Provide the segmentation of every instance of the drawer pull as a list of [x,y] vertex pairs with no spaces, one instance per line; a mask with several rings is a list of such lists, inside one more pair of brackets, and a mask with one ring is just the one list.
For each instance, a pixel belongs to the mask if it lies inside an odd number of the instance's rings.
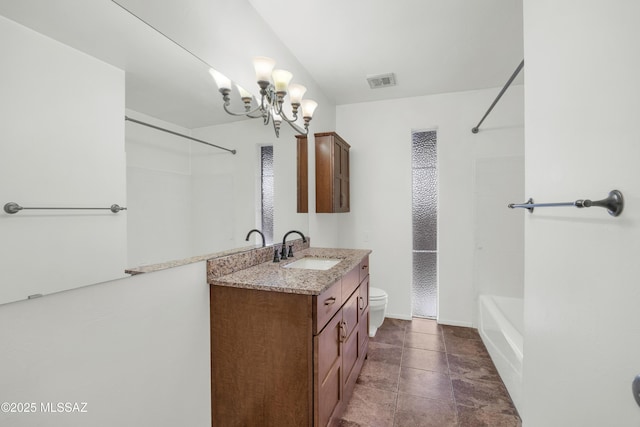
[[359,298],[359,306],[360,310],[364,309],[365,304],[364,303],[364,299],[361,295]]
[[345,341],[347,337],[347,333],[348,329],[346,321],[344,321],[340,323],[341,335],[341,341],[343,342]]
[[336,297],[330,297],[324,301],[324,305],[327,306],[334,304],[336,300]]
[[368,265],[363,265],[362,268],[364,270],[368,268]]

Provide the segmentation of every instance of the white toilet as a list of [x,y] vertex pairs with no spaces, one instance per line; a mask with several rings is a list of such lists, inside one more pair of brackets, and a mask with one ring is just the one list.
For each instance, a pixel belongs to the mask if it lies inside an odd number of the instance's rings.
[[384,290],[370,286],[369,291],[370,318],[369,320],[369,337],[374,337],[378,328],[382,325],[385,315],[388,297],[387,293]]

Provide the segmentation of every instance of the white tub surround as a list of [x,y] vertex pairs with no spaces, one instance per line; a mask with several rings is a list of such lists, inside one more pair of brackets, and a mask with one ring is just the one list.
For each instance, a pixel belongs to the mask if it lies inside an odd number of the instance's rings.
[[521,412],[522,406],[522,377],[523,355],[523,332],[524,300],[520,298],[480,295],[479,300],[478,315],[478,331],[517,409]]

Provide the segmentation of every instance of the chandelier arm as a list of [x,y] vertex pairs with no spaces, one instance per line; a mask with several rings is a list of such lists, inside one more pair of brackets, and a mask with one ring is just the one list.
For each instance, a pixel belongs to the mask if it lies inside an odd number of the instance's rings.
[[[253,119],[261,118],[265,117],[263,116],[265,115],[263,110],[259,110],[259,109],[246,114],[246,116]],[[260,111],[262,112],[258,115],[253,115],[250,113],[258,112],[256,111]]]
[[288,124],[297,132],[301,135],[308,135],[308,128],[304,129],[292,122],[287,121]]
[[[258,112],[262,112],[262,109],[260,105],[252,110],[246,111],[245,114],[246,116],[251,117],[251,115]],[[259,117],[261,116],[257,116],[255,117]]]
[[293,115],[293,119],[289,119],[284,112],[279,113],[279,114],[282,118],[285,121],[291,124],[296,122],[298,118],[297,114],[295,114]]
[[246,116],[259,110],[259,108],[257,108],[254,110],[249,112],[245,112],[239,113],[233,112],[228,109],[228,105],[227,103],[223,103],[223,109],[229,114],[235,116]]

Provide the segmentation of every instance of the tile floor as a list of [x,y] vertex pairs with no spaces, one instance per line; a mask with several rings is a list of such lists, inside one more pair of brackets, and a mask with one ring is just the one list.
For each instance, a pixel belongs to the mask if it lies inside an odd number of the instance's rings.
[[520,427],[522,422],[476,330],[467,328],[438,325],[435,321],[426,319],[400,320],[387,318],[370,343],[368,357],[359,376],[354,393],[340,423],[340,427],[482,427]]

